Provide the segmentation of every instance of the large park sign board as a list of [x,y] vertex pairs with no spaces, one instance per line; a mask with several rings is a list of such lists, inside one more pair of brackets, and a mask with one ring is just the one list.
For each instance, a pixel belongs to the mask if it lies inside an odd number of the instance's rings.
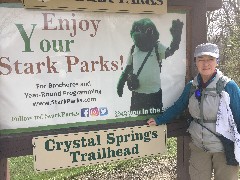
[[148,18],[154,23],[159,33],[160,50],[169,47],[172,40],[171,29],[174,21],[182,22],[183,27],[179,49],[166,59],[162,58],[161,73],[152,79],[149,73],[150,64],[143,68],[141,74],[149,84],[153,79],[161,82],[163,110],[172,105],[181,92],[185,84],[186,66],[186,14],[181,12],[172,12],[162,15],[121,14],[82,12],[67,12],[36,10],[28,10],[21,8],[6,8],[2,7],[0,11],[0,86],[0,118],[0,133],[9,133],[85,125],[147,119],[147,115],[161,113],[159,108],[143,108],[136,110],[131,110],[131,99],[133,94],[125,84],[121,97],[117,88],[119,80],[131,56],[133,41],[130,34],[134,22]]

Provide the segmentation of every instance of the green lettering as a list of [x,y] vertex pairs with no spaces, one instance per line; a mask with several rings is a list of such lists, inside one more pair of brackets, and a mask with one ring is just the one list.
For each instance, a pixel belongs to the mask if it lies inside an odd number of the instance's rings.
[[88,154],[88,159],[89,161],[96,160],[95,154],[96,153],[92,152]]
[[122,156],[122,149],[118,149],[116,152],[116,156]]
[[30,47],[31,47],[30,42],[30,40],[32,36],[34,29],[35,28],[37,24],[32,24],[33,27],[31,33],[29,37],[23,27],[23,24],[15,24],[17,27],[24,41],[25,45],[25,51],[21,51],[24,52],[35,52],[33,51],[32,51]]
[[66,147],[64,150],[64,152],[68,152],[71,146],[72,142],[73,141],[64,141],[64,143]]
[[123,141],[123,136],[121,135],[117,136],[116,135],[116,139],[117,141],[116,146],[120,146],[120,145]]
[[74,140],[73,143],[74,147],[73,145],[73,148],[79,148],[80,146],[80,140]]
[[80,155],[80,151],[75,151],[77,152],[70,152],[70,156],[74,156],[73,157],[72,163],[78,162],[77,159],[77,155]]
[[88,138],[88,146],[95,146],[96,144],[94,138],[90,138],[89,140]]
[[82,147],[87,147],[86,140],[83,136],[81,139],[82,145]]
[[157,131],[153,131],[152,134],[152,138],[157,138],[158,136]]
[[[48,52],[51,48],[50,42],[47,40],[45,39],[41,41],[40,44],[40,49],[44,52]],[[45,48],[46,47],[44,50],[44,44],[42,43],[46,42]]]
[[[55,148],[54,143],[55,145],[55,141],[52,139],[50,139],[46,141],[45,144],[45,149],[48,151],[53,151]],[[52,146],[50,149],[50,142],[52,142]]]
[[132,154],[139,154],[138,145],[139,144],[135,144],[135,147],[132,148]]
[[65,143],[61,142],[56,142],[57,147],[56,150],[61,150],[61,146]]
[[125,156],[131,155],[130,149],[129,148],[125,148],[124,151],[123,155],[124,153],[124,157]]
[[107,134],[107,144],[113,144],[115,142],[114,133],[111,133]]

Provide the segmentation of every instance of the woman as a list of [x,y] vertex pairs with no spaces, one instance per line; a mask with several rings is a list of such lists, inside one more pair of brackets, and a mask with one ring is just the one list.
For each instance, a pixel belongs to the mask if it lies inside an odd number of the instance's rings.
[[155,119],[151,118],[146,122],[150,125],[158,125],[168,123],[181,113],[188,107],[190,113],[193,118],[187,131],[190,133],[192,141],[189,145],[191,151],[189,171],[192,180],[210,180],[212,176],[212,172],[214,168],[214,178],[217,180],[238,180],[238,175],[239,165],[235,158],[233,144],[233,142],[225,138],[223,143],[216,135],[221,135],[216,130],[216,126],[217,118],[222,91],[229,94],[230,100],[230,108],[239,134],[240,130],[240,89],[236,83],[225,76],[217,69],[216,69],[219,56],[219,50],[216,44],[207,43],[205,44],[201,44],[196,47],[194,54],[194,59],[199,73],[195,78],[186,85],[180,98],[169,108],[161,115]]

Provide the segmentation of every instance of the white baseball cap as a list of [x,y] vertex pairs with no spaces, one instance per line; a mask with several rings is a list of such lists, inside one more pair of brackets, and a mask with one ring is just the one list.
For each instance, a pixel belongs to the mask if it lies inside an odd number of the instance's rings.
[[209,55],[216,58],[219,58],[219,50],[217,45],[216,44],[208,43],[204,43],[199,45],[195,48],[194,57],[196,57],[204,55]]

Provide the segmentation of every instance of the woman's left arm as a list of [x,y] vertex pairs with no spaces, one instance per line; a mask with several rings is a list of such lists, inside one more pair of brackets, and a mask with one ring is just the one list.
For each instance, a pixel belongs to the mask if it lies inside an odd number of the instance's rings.
[[225,87],[225,91],[229,94],[230,98],[230,108],[231,108],[234,120],[236,122],[237,126],[238,132],[240,132],[240,89],[236,83],[232,80],[228,82]]

